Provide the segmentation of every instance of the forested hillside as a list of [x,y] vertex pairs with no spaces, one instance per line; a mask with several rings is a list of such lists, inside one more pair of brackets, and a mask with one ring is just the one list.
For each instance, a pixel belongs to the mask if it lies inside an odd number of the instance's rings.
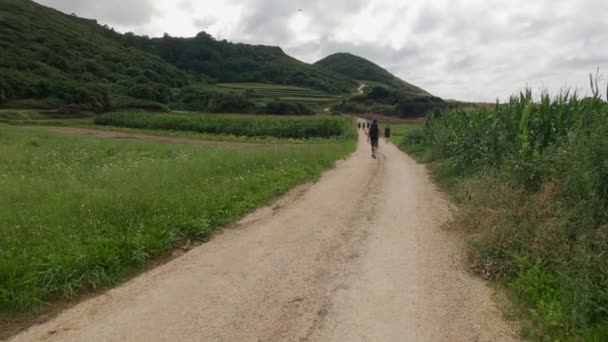
[[[100,112],[112,109],[130,107],[160,109],[167,105],[207,111],[239,111],[248,112],[265,111],[264,107],[258,108],[245,92],[214,87],[215,82],[252,82],[297,85],[333,94],[351,93],[357,83],[341,75],[319,69],[288,56],[278,47],[255,46],[218,41],[203,32],[193,38],[175,38],[167,36],[152,39],[129,34],[122,35],[92,20],[84,19],[48,8],[29,0],[0,0],[0,106],[14,108],[55,108],[67,106]],[[183,101],[195,101],[195,105]]]
[[[379,98],[377,92],[361,95],[343,103],[341,110],[353,112],[374,110],[394,114],[415,111],[417,115],[435,106],[436,99],[425,91],[402,80],[369,61],[349,54],[335,54],[313,65],[307,64],[287,55],[278,47],[238,44],[215,39],[203,31],[193,38],[176,38],[166,34],[160,38],[151,38],[130,33],[122,34],[96,21],[65,14],[29,0],[0,0],[0,107],[84,110],[99,112],[124,108],[138,108],[160,110],[171,108],[210,112],[224,112],[294,114],[312,113],[310,106],[317,109],[329,105],[326,101],[352,94],[361,80],[369,85],[387,89],[390,95]],[[281,90],[284,96],[260,98],[259,85],[248,87],[251,83],[300,87],[298,94]],[[221,87],[219,83],[239,83],[244,87]]]
[[171,88],[180,88],[188,81],[186,75],[177,68],[157,57],[134,48],[128,48],[98,33],[103,28],[92,21],[69,16],[27,0],[0,0],[0,105],[16,107],[42,107],[55,108],[61,105],[70,104],[97,111],[107,110],[113,105],[135,105],[144,106],[148,103],[166,103],[171,95]]
[[195,74],[209,76],[213,81],[234,83],[247,82],[269,83],[285,85],[292,85],[311,88],[332,94],[349,93],[356,87],[356,82],[345,76],[304,63],[287,55],[278,47],[238,44],[217,40],[205,32],[201,32],[194,38],[178,38],[165,35],[161,38],[149,38],[129,34],[115,36],[130,46],[136,47],[158,56],[184,70]]

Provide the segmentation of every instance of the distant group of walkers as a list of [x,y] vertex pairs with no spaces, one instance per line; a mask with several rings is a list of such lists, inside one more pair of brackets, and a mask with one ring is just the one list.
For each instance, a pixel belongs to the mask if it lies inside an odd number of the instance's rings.
[[[358,122],[358,129],[361,129],[367,134],[368,140],[371,144],[372,158],[376,159],[379,144],[379,140],[381,132],[377,120],[373,119],[375,120],[369,121]],[[390,144],[391,130],[389,125],[385,126],[384,134],[385,142]]]

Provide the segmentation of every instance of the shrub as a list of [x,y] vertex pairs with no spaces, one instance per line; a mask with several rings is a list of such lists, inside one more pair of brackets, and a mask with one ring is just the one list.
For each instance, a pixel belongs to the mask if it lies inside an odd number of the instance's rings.
[[154,90],[150,84],[141,84],[141,83],[133,86],[128,89],[127,94],[127,95],[140,99],[145,99],[152,100],[156,99],[155,93]]
[[310,119],[279,118],[241,117],[205,115],[198,114],[188,115],[175,115],[140,113],[107,113],[96,117],[95,124],[114,126],[134,128],[186,131],[214,134],[223,134],[241,136],[267,136],[279,138],[303,138],[340,136],[347,133],[351,124],[347,119],[336,118]]
[[266,109],[267,114],[290,115],[313,115],[314,111],[305,105],[300,103],[293,103],[277,100],[275,100],[267,104]]

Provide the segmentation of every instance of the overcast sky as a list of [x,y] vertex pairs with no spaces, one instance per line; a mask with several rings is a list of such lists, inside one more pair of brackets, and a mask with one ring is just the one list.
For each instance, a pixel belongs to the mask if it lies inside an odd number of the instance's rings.
[[589,92],[588,74],[598,68],[608,76],[608,0],[438,0],[432,1],[408,0],[177,0],[36,0],[41,3],[68,13],[95,19],[120,31],[159,36],[166,32],[174,36],[192,36],[201,31],[206,31],[218,38],[238,42],[281,46],[289,54],[307,62],[313,62],[333,52],[350,52],[371,60],[402,78],[446,99],[492,101],[498,97],[502,99],[527,86],[536,90],[547,89],[554,93],[565,87],[578,88],[583,95]]

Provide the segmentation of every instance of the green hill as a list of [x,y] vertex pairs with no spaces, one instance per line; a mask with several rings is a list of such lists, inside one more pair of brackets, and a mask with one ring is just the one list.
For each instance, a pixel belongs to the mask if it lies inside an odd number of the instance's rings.
[[438,111],[450,107],[448,103],[424,90],[402,80],[369,60],[347,53],[338,53],[329,56],[313,64],[320,68],[338,73],[367,85],[365,92],[351,97],[342,101],[332,109],[336,111],[351,113],[377,113],[391,116],[410,117],[420,117],[431,111]]
[[331,94],[337,94],[350,93],[356,86],[356,82],[343,75],[307,64],[287,55],[278,47],[230,43],[224,40],[217,40],[205,32],[201,32],[194,38],[179,38],[166,35],[161,38],[151,38],[136,36],[132,34],[121,35],[115,34],[117,39],[121,39],[129,46],[137,47],[144,51],[157,55],[183,70],[196,75],[206,75],[216,82],[237,83],[245,83],[250,82],[297,86],[310,88]]
[[265,112],[263,101],[255,100],[245,91],[214,86],[220,82],[251,82],[297,86],[312,89],[329,96],[350,93],[356,88],[356,82],[346,77],[299,61],[285,54],[280,48],[232,43],[216,40],[203,32],[193,38],[174,38],[167,35],[161,38],[140,37],[129,33],[123,35],[95,21],[65,14],[29,0],[0,0],[0,108],[48,108],[69,107],[100,112],[111,109],[132,107],[152,109],[160,109],[170,106],[174,108],[207,111]]
[[413,95],[430,95],[428,92],[416,86],[402,80],[381,67],[366,59],[347,53],[336,53],[325,58],[313,64],[323,69],[344,75],[352,79],[357,80],[370,86],[382,86],[406,91]]
[[92,21],[70,16],[27,0],[0,0],[0,104],[6,107],[42,107],[55,108],[62,105],[75,105],[85,109],[100,111],[109,109],[111,105],[135,105],[143,107],[153,103],[166,103],[171,95],[171,89],[183,86],[187,81],[185,74],[177,68],[157,57],[134,48],[127,48],[99,33],[106,29]]
[[[344,101],[341,109],[345,111],[375,111],[403,115],[415,106],[417,115],[427,109],[428,105],[417,106],[421,102],[432,102],[433,109],[440,101],[425,91],[398,78],[371,62],[359,57],[344,53],[332,55],[312,65],[300,61],[287,55],[278,47],[238,44],[216,39],[203,32],[192,38],[178,38],[167,35],[160,38],[151,38],[130,33],[121,34],[92,20],[62,13],[29,0],[0,0],[0,108],[53,109],[59,108],[100,112],[124,108],[138,108],[162,110],[167,108],[211,112],[302,114],[322,109],[353,93],[361,81],[369,85],[367,93]],[[390,94],[385,94],[381,88],[385,88]]]

